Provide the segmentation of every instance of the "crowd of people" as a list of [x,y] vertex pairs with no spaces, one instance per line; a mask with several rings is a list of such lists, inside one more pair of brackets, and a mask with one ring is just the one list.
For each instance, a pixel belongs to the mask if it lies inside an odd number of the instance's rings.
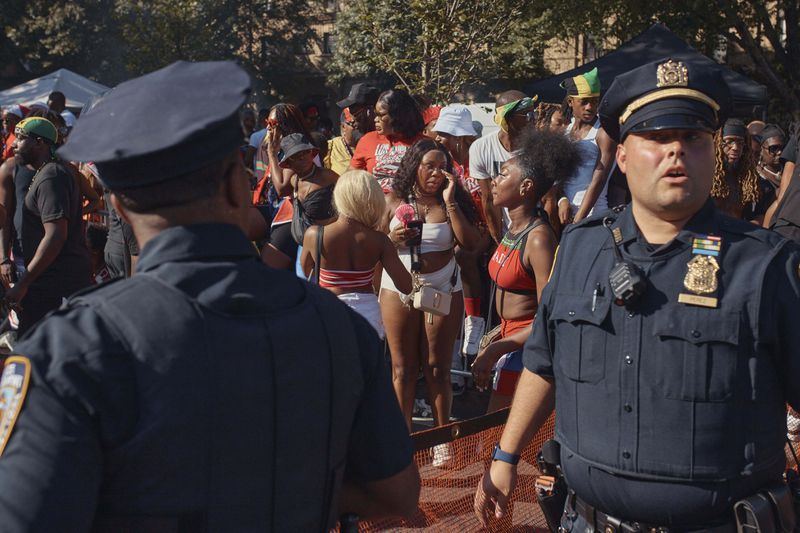
[[[798,134],[750,117],[727,118],[704,82],[685,81],[676,92],[632,103],[628,93],[639,89],[662,94],[639,78],[605,92],[606,117],[602,109],[599,73],[595,69],[565,80],[563,103],[546,103],[516,90],[502,91],[495,100],[494,131],[486,133],[463,103],[435,104],[401,89],[380,90],[361,82],[339,103],[339,136],[314,105],[280,103],[258,113],[238,105],[216,137],[177,135],[180,120],[155,137],[175,133],[182,141],[170,155],[152,139],[132,139],[128,147],[85,148],[97,135],[69,142],[71,131],[98,114],[90,108],[77,118],[65,108],[64,94],[54,92],[46,105],[3,109],[3,162],[0,168],[1,274],[11,327],[42,345],[45,328],[32,327],[78,290],[116,278],[153,276],[156,253],[197,259],[203,239],[235,239],[213,231],[186,229],[188,235],[142,239],[163,226],[158,216],[183,225],[195,219],[172,207],[177,201],[198,202],[219,192],[269,271],[284,281],[299,276],[336,295],[383,340],[400,419],[410,433],[415,409],[429,406],[435,426],[450,422],[453,399],[469,382],[450,371],[470,369],[475,388],[491,391],[489,412],[511,405],[521,376],[536,365],[549,375],[564,373],[579,388],[602,380],[602,368],[589,357],[554,371],[542,358],[533,362],[530,343],[566,331],[576,354],[591,350],[591,328],[609,330],[612,296],[606,293],[607,280],[595,279],[590,248],[601,244],[600,234],[620,219],[605,259],[626,266],[620,251],[636,233],[630,209],[617,208],[648,192],[630,186],[630,180],[643,172],[626,143],[696,143],[713,134],[713,178],[709,192],[695,208],[715,209],[744,224],[730,231],[746,234],[749,227],[771,228],[790,239],[800,239],[797,167]],[[694,292],[678,302],[716,308],[717,282],[717,235],[695,237],[695,255],[683,284]],[[244,315],[257,308],[236,277],[209,292],[201,291],[197,281],[177,266],[158,275],[203,301],[217,301]],[[191,173],[197,187],[176,167],[216,143],[236,146],[236,163],[245,170],[249,187],[219,186],[211,174],[232,172],[230,157]],[[508,493],[494,475],[481,489],[495,500],[475,502],[483,521],[491,507],[500,516]],[[620,307],[645,290],[644,271],[631,268],[621,274],[631,291],[613,295]],[[559,256],[561,237],[586,230],[583,253],[572,244]],[[509,443],[517,452],[524,438],[505,437],[494,458],[509,463]],[[404,473],[404,486],[413,486],[413,474],[399,458],[384,474]],[[433,466],[446,466],[453,456],[446,444],[434,448]],[[670,240],[650,237],[641,250],[624,253],[654,254]],[[245,253],[228,242],[205,242],[218,255]],[[690,170],[676,162],[664,177],[682,184]],[[572,286],[555,294],[544,291],[553,276]],[[716,359],[702,369],[710,383],[719,378]],[[684,97],[703,109],[660,106]],[[428,405],[417,400],[417,383],[421,375],[427,387]],[[100,108],[123,102],[116,90],[96,104]],[[534,427],[538,421],[518,414],[513,427]],[[653,262],[645,269],[654,281],[663,274]],[[287,401],[302,403],[314,399],[287,392]],[[685,397],[696,384],[685,384],[673,393]],[[563,416],[566,425],[584,419],[580,414]],[[674,142],[670,134],[698,132]],[[581,444],[581,453],[592,457],[591,445]],[[680,76],[685,68],[662,62]],[[684,335],[656,329],[655,336]],[[224,209],[208,211],[227,221]],[[698,340],[703,334],[699,326],[690,333]],[[545,319],[550,323],[535,330],[535,322]],[[711,326],[704,314],[696,322]],[[609,463],[600,451],[598,463]]]
[[[601,88],[597,68],[563,82],[564,100],[560,104],[546,103],[513,89],[497,95],[494,120],[499,129],[485,135],[464,104],[433,105],[398,88],[382,92],[365,83],[356,84],[339,104],[339,136],[314,104],[279,103],[258,113],[244,107],[239,116],[242,133],[241,155],[251,182],[250,236],[258,246],[264,263],[317,281],[367,318],[387,345],[395,390],[410,429],[413,412],[432,412],[435,425],[450,421],[452,398],[464,390],[466,379],[450,375],[451,368],[472,370],[476,387],[492,390],[489,411],[509,405],[521,367],[520,352],[530,331],[563,228],[629,200],[627,182],[615,164],[616,144],[602,128],[598,115]],[[3,163],[0,167],[0,203],[5,209],[0,270],[6,290],[5,300],[15,311],[10,324],[21,334],[73,292],[91,284],[133,274],[140,249],[128,223],[116,213],[94,163],[70,163],[53,157],[54,150],[64,143],[76,121],[62,93],[54,92],[45,104],[9,106],[3,112]],[[768,228],[795,166],[797,140],[775,124],[730,118],[715,135],[716,164],[711,195],[720,211]],[[423,285],[450,296],[446,313],[421,311],[412,301]],[[416,398],[416,381],[423,374],[431,403]]]

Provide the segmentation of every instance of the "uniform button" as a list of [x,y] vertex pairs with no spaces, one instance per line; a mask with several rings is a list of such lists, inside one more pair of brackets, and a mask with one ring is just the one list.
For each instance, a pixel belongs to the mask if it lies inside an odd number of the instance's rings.
[[628,312],[627,317],[628,318],[630,319],[633,318],[634,315],[633,312]]
[[698,338],[702,335],[700,331],[696,330],[692,330],[691,333],[691,334],[694,338]]
[[569,311],[568,314],[570,316],[575,316],[575,311]]
[[632,406],[629,404],[625,404],[624,407],[625,412],[630,413],[632,410]]
[[626,451],[623,451],[622,455],[624,459],[630,459],[631,455],[630,452]]
[[630,365],[633,363],[632,356],[631,358],[630,354],[625,354],[625,358],[624,356],[625,362],[626,364]]

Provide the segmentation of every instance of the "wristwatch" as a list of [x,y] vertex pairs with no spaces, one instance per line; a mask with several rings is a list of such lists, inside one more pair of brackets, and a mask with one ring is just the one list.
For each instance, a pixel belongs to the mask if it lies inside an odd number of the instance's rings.
[[520,459],[520,455],[517,455],[505,452],[501,450],[499,443],[497,443],[494,449],[492,456],[493,462],[498,460],[513,465],[517,465]]

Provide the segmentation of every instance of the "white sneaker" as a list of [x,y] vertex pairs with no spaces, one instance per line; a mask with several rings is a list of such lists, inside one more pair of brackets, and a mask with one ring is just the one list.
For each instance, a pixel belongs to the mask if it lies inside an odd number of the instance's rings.
[[433,446],[433,457],[432,466],[437,467],[446,467],[453,459],[452,449],[451,448],[450,443],[444,443]]
[[432,410],[431,406],[427,403],[425,399],[415,399],[413,410],[413,415],[422,418],[427,418],[432,416]]
[[477,355],[479,347],[480,340],[484,333],[485,325],[485,320],[479,316],[466,316],[464,324],[464,334],[462,346],[462,352],[467,355]]

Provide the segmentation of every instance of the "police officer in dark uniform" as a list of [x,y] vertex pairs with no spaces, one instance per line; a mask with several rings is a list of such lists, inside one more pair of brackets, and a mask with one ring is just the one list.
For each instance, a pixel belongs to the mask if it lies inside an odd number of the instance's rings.
[[238,112],[249,91],[249,76],[232,62],[178,63],[116,87],[78,122],[60,155],[70,160],[94,161],[119,213],[129,221],[142,248],[135,275],[77,295],[42,322],[17,345],[18,353],[7,360],[0,384],[0,531],[327,531],[341,512],[367,516],[413,513],[420,485],[407,430],[393,393],[380,342],[369,324],[330,294],[282,272],[266,268],[244,234],[249,208],[249,185],[238,151],[241,135]]
[[780,482],[785,465],[786,403],[800,407],[800,331],[794,319],[800,303],[797,248],[779,235],[721,214],[709,198],[714,168],[713,132],[724,122],[730,108],[730,92],[717,70],[665,59],[618,76],[599,107],[603,127],[619,144],[616,159],[630,186],[632,201],[626,208],[594,216],[566,230],[523,357],[525,366],[505,430],[475,498],[475,511],[484,523],[504,514],[515,481],[518,456],[554,407],[561,466],[571,492],[561,524],[565,531],[735,531],[733,507],[737,502]]

